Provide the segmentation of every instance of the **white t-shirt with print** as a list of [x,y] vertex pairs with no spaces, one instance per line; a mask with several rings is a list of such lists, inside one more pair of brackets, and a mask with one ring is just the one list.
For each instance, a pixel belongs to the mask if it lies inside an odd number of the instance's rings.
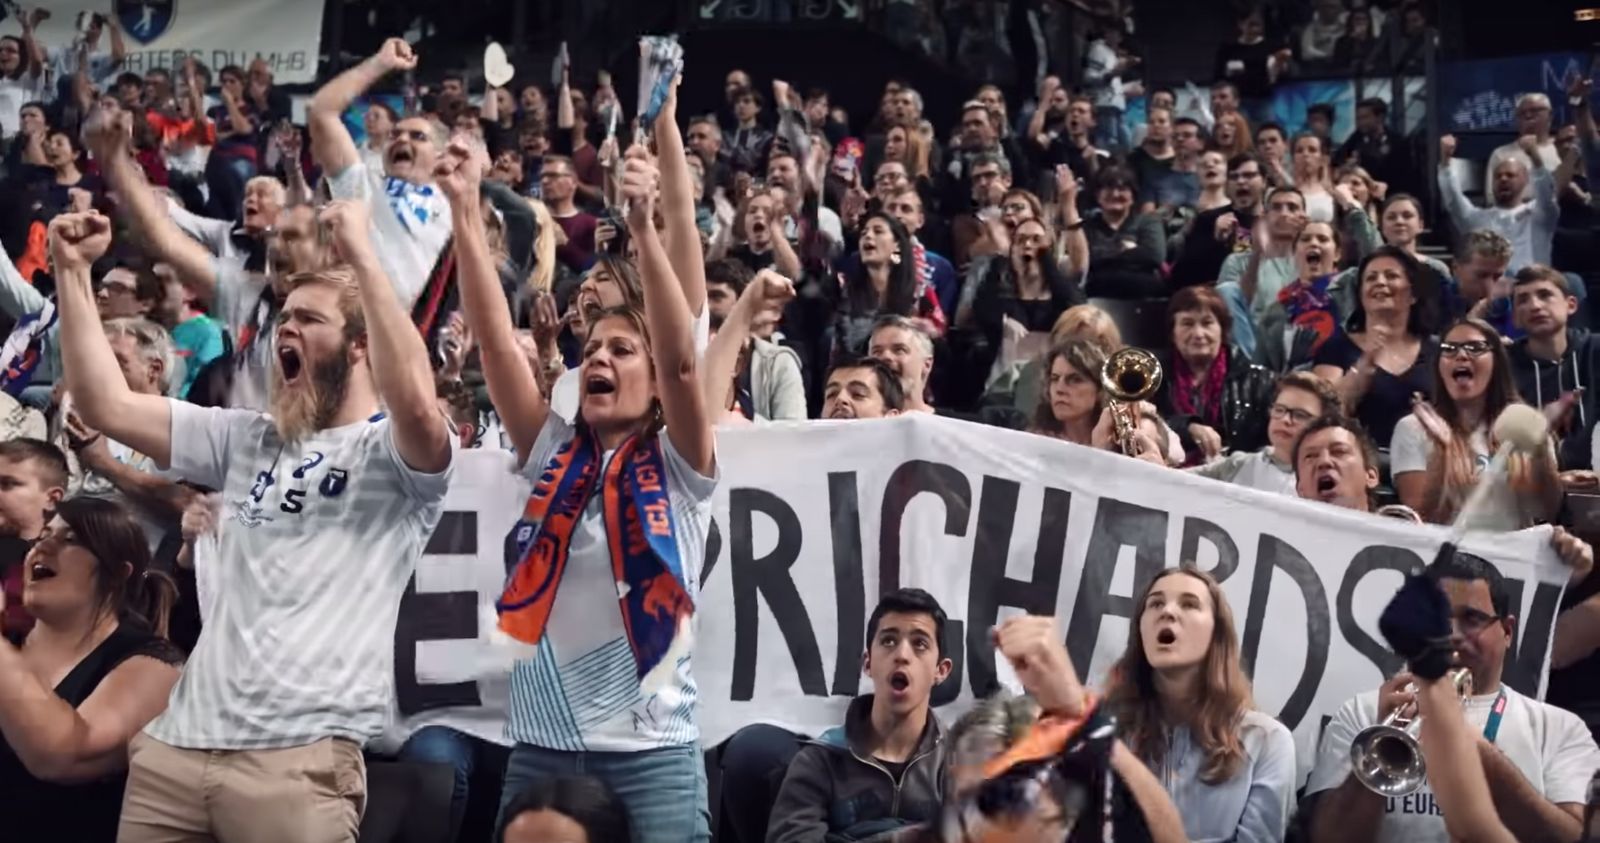
[[267,415],[247,410],[204,408],[173,400],[171,405],[171,474],[222,492],[218,539],[204,582],[205,628],[172,693],[167,710],[145,729],[150,736],[171,745],[191,749],[236,750],[302,746],[330,736],[362,743],[382,733],[393,695],[394,634],[401,597],[440,515],[452,469],[429,475],[407,467],[397,449],[390,420],[384,418],[318,431],[297,444],[283,441]]
[[[514,742],[565,751],[627,752],[694,743],[699,735],[696,719],[697,688],[692,676],[690,655],[681,656],[671,680],[647,699],[642,696],[636,665],[623,622],[618,583],[614,579],[601,496],[595,489],[571,536],[566,563],[544,635],[531,657],[513,668],[506,736]],[[664,431],[660,437],[679,556],[693,601],[698,602],[698,585],[718,476],[704,477],[683,459]],[[536,481],[558,448],[572,438],[576,429],[551,412],[521,473]],[[603,455],[608,463],[615,451]]]
[[[580,386],[581,365],[563,372],[552,389],[550,409],[552,413],[569,423],[575,422],[578,416],[581,401]],[[709,308],[703,306],[701,314],[693,320],[691,328],[697,363],[703,363],[705,353],[709,343]]]
[[395,288],[403,306],[409,311],[423,291],[442,251],[449,242],[453,228],[450,205],[436,185],[414,185],[369,169],[366,164],[358,161],[328,181],[334,199],[358,199],[370,202],[372,242],[380,262]]
[[[1535,791],[1550,803],[1586,803],[1588,783],[1600,764],[1600,751],[1583,721],[1574,714],[1505,688],[1508,703],[1493,744],[1514,764]],[[1350,746],[1356,733],[1377,722],[1377,690],[1361,694],[1343,704],[1326,727],[1306,790],[1307,795],[1339,787],[1350,773]],[[1408,796],[1389,799],[1376,843],[1450,843],[1444,822],[1430,786],[1426,784]],[[1497,693],[1471,697],[1463,710],[1470,729],[1482,730],[1487,723]]]

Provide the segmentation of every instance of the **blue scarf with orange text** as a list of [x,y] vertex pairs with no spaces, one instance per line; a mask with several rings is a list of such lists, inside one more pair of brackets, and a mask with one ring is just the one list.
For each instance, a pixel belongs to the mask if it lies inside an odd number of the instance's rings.
[[641,682],[669,653],[682,623],[695,612],[677,543],[674,521],[667,490],[667,474],[659,435],[629,437],[604,467],[600,449],[590,433],[582,429],[557,450],[535,484],[514,533],[516,561],[497,605],[500,630],[518,641],[535,645],[542,640],[568,558],[572,535],[592,494],[602,494],[603,516],[622,617]]

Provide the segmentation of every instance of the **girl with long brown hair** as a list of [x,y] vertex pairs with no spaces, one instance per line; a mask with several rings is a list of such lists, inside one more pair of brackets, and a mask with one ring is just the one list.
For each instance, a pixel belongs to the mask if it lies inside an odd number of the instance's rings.
[[1140,615],[1131,627],[1127,650],[1110,671],[1106,701],[1118,719],[1122,740],[1161,779],[1181,814],[1189,840],[1283,840],[1295,791],[1295,752],[1289,729],[1272,717],[1254,709],[1250,684],[1241,667],[1239,638],[1231,610],[1217,582],[1208,574],[1188,566],[1161,571],[1143,589],[1136,604]]

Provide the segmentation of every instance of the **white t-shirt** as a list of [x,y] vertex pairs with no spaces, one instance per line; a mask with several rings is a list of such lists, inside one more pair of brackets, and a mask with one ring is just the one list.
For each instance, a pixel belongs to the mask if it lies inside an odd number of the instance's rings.
[[[551,393],[551,412],[570,424],[576,421],[580,408],[581,399],[580,392],[580,366],[564,371],[558,379]],[[694,319],[691,328],[697,363],[703,362],[705,353],[709,343],[709,307],[703,307],[701,314]]]
[[[601,494],[592,493],[570,540],[568,558],[544,635],[531,657],[513,668],[506,735],[511,741],[562,751],[628,752],[694,743],[699,735],[695,716],[697,692],[688,655],[681,656],[671,679],[648,699],[643,696],[622,616],[618,585],[613,574]],[[704,477],[685,461],[664,431],[661,440],[677,546],[692,600],[698,601],[698,585],[718,476]],[[558,447],[570,441],[576,429],[551,412],[521,472],[536,483]],[[615,452],[603,455],[608,463]]]
[[9,141],[20,129],[20,109],[26,103],[38,100],[43,102],[46,89],[43,72],[36,76],[30,76],[25,72],[20,78],[14,79],[0,77],[0,136]]
[[373,245],[383,268],[395,287],[403,307],[410,310],[424,289],[441,253],[451,238],[453,227],[450,207],[442,192],[433,184],[417,185],[372,171],[360,160],[329,180],[331,195],[336,199],[359,199],[369,201],[371,208]]
[[243,750],[300,746],[331,736],[363,743],[382,732],[393,695],[394,634],[400,600],[441,512],[452,469],[429,475],[410,469],[398,454],[388,418],[319,431],[298,444],[282,441],[269,417],[249,410],[206,408],[171,400],[172,474],[222,492],[222,508],[215,557],[207,560],[205,627],[164,712],[145,729],[150,736],[174,746],[196,749]]
[[[1435,444],[1414,414],[1408,414],[1397,423],[1390,445],[1391,474],[1396,477],[1405,473],[1426,471]],[[1511,531],[1526,526],[1521,517],[1521,504],[1507,483],[1501,481],[1489,487],[1484,505],[1473,525],[1477,529],[1496,531]],[[1490,464],[1492,456],[1487,425],[1481,425],[1472,433],[1469,441],[1475,458],[1475,470],[1480,473]]]
[[[1588,783],[1600,764],[1600,751],[1582,720],[1571,712],[1531,699],[1506,687],[1507,705],[1494,744],[1515,765],[1535,791],[1553,804],[1586,802]],[[1361,694],[1343,704],[1326,727],[1306,790],[1307,795],[1339,787],[1350,773],[1350,745],[1358,732],[1377,722],[1377,690]],[[1389,799],[1376,843],[1449,843],[1442,816],[1427,783],[1409,796]],[[1464,714],[1471,729],[1484,729],[1497,694],[1486,694],[1469,699]]]
[[[70,454],[76,471],[71,481],[76,481],[76,488],[69,488],[74,484],[69,481],[68,495],[92,497],[115,501],[123,505],[145,534],[152,555],[156,551],[167,534],[180,526],[177,518],[157,519],[143,506],[129,499],[108,478],[84,468],[70,449],[63,448],[64,452]],[[124,444],[106,437],[106,444],[111,457],[117,462],[141,473],[164,476],[152,458]]]

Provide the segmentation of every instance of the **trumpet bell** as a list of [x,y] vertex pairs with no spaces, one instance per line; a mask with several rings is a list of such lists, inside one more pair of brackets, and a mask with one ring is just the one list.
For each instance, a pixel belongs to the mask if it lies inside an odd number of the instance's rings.
[[1416,791],[1426,779],[1427,771],[1420,748],[1414,736],[1407,731],[1388,724],[1378,724],[1360,731],[1351,745],[1352,774],[1369,790],[1387,797],[1400,797]]

